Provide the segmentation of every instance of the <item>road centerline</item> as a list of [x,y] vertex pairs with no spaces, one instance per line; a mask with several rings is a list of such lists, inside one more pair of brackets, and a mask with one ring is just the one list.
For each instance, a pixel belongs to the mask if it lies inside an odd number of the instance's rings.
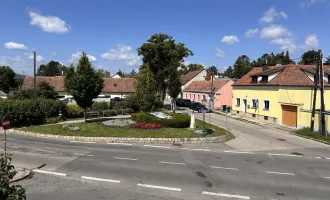
[[122,145],[127,146],[131,146],[134,144],[128,143],[108,143],[106,144],[113,145]]
[[292,173],[288,173],[278,172],[266,171],[267,174],[273,174],[286,175],[291,175],[292,176],[296,174]]
[[106,182],[116,183],[120,183],[122,181],[118,180],[106,179],[93,177],[83,176],[81,176],[81,179],[92,180]]
[[160,148],[164,148],[168,149],[171,148],[167,146],[163,146],[151,145],[142,145],[145,147],[149,147]]
[[163,186],[153,185],[144,184],[138,183],[137,186],[151,188],[156,189],[160,189],[174,191],[181,191],[181,188],[176,188]]
[[184,163],[180,163],[165,161],[159,161],[159,163],[167,164],[180,165],[187,165]]
[[137,161],[138,159],[129,158],[119,157],[113,157],[114,159],[123,160]]
[[281,154],[269,153],[270,156],[280,156],[293,157],[303,157],[299,155],[287,154]]
[[204,191],[203,190],[202,194],[216,196],[226,197],[233,198],[241,199],[250,200],[250,197],[248,196],[236,195],[232,194],[220,193],[216,193]]
[[35,169],[31,171],[44,174],[48,174],[60,176],[66,176],[67,174],[55,172],[41,170]]
[[183,148],[181,149],[186,150],[199,151],[208,151],[208,152],[212,150],[206,149],[195,149],[187,148]]
[[90,144],[94,144],[95,142],[79,141],[69,141],[72,143],[79,143]]
[[215,166],[210,166],[210,168],[221,169],[231,170],[235,170],[237,171],[240,169],[234,168],[230,168]]
[[241,154],[254,154],[256,153],[250,152],[236,151],[225,151],[223,152],[228,153]]

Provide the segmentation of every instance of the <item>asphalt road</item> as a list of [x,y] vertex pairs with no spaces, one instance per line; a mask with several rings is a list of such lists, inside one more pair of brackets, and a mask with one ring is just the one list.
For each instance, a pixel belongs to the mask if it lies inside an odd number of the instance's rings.
[[[247,125],[238,125],[232,120],[232,131],[239,136],[227,144],[184,145],[180,146],[153,144],[106,144],[86,143],[41,139],[16,135],[8,135],[8,153],[12,154],[13,161],[16,167],[34,168],[41,165],[46,164],[43,168],[34,171],[33,178],[22,181],[22,185],[27,188],[28,200],[48,199],[52,200],[69,199],[77,200],[102,199],[224,199],[268,199],[272,200],[289,199],[304,199],[308,200],[319,199],[330,199],[329,191],[330,179],[330,160],[329,147],[321,144],[303,140],[299,142],[293,140],[298,137],[282,133],[273,134],[273,130]],[[216,123],[225,123],[217,116],[211,119]],[[254,143],[250,139],[259,135],[264,134]],[[238,129],[244,129],[246,134],[240,133]],[[269,146],[266,150],[264,145],[268,142]],[[286,141],[279,141],[278,138],[284,138]],[[253,144],[244,144],[249,141]],[[240,142],[233,143],[236,139]],[[260,150],[255,146],[260,145]],[[274,148],[270,142],[274,142]],[[0,133],[0,138],[4,137]]]

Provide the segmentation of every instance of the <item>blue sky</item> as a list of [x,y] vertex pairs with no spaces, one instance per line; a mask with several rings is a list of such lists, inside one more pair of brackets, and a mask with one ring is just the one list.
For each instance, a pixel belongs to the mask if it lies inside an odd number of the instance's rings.
[[330,18],[330,0],[239,0],[226,1],[222,0],[169,0],[165,1],[145,0],[83,0],[59,0],[55,1],[33,0],[12,0],[0,2],[1,11],[0,18],[0,65],[9,65],[18,73],[32,74],[33,70],[32,55],[33,50],[37,51],[38,65],[53,60],[59,61],[66,65],[76,62],[82,50],[89,55],[94,67],[108,69],[114,72],[120,69],[128,72],[133,69],[137,69],[141,61],[137,54],[136,49],[148,39],[153,33],[164,33],[173,37],[178,42],[182,42],[196,54],[186,59],[186,63],[199,63],[206,66],[215,65],[221,70],[233,64],[238,56],[244,54],[248,55],[252,60],[257,58],[264,53],[271,52],[277,53],[283,50],[290,50],[292,58],[296,58],[309,49],[322,49],[325,56],[330,55],[330,29],[326,20]]

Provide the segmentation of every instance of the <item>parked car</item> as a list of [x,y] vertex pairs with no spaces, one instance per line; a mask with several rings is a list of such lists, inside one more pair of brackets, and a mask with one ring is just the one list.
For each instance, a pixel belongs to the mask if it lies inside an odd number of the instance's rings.
[[176,101],[176,105],[178,106],[182,106],[183,102],[183,99],[181,98],[177,98]]
[[189,109],[191,102],[191,100],[187,99],[183,99],[182,102],[181,106],[186,107],[188,107]]
[[191,103],[189,108],[193,110],[197,111],[203,107],[204,107],[204,105],[198,102],[193,102]]
[[202,107],[199,109],[198,110],[199,113],[204,113],[202,112],[207,113],[212,113],[212,110],[207,109],[204,105],[203,107]]

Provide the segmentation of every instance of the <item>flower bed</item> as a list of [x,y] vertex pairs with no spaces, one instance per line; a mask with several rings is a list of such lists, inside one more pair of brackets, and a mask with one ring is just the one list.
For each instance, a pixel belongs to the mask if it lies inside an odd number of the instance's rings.
[[147,123],[139,122],[134,124],[130,127],[142,129],[158,129],[163,128],[165,127],[161,124],[157,123]]
[[130,119],[113,119],[115,120],[110,120],[102,122],[102,124],[106,126],[117,127],[127,127],[131,125],[136,123],[136,122]]

